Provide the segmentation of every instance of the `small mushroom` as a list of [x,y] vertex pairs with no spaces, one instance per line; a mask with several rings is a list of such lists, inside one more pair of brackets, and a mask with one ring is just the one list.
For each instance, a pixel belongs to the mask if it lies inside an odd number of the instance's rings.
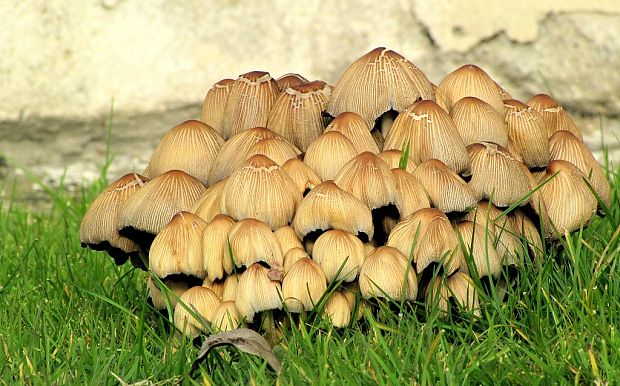
[[453,107],[450,114],[461,137],[466,145],[481,142],[494,142],[506,148],[508,139],[508,134],[503,115],[485,102],[475,97],[465,97],[456,102]]
[[283,137],[275,137],[273,138],[269,138],[263,139],[255,143],[248,151],[246,155],[246,159],[258,154],[264,155],[272,160],[277,164],[281,166],[290,159],[296,159],[301,153],[301,151]]
[[383,246],[375,249],[366,259],[360,268],[359,283],[360,290],[363,298],[368,299],[373,297],[384,298],[390,300],[399,300],[404,299],[411,300],[416,298],[417,294],[417,281],[414,269],[410,266],[407,258],[398,249],[387,246]]
[[424,185],[424,189],[433,206],[445,213],[456,212],[462,212],[476,204],[479,201],[473,191],[463,179],[439,160],[431,159],[420,164],[411,175],[420,183]]
[[481,68],[472,64],[468,64],[460,67],[449,74],[442,80],[437,89],[436,96],[438,104],[447,111],[450,112],[455,104],[464,97],[475,97],[485,102],[491,106],[502,115],[504,112],[504,106],[502,96],[498,87],[494,80]]
[[494,246],[494,241],[495,235],[487,228],[471,221],[462,221],[457,224],[456,229],[463,243],[462,246],[464,257],[459,270],[470,275],[470,271],[467,262],[468,259],[473,268],[475,266],[476,274],[480,277],[489,276],[496,277],[500,274],[502,266],[502,262]]
[[228,252],[229,245],[228,242],[228,235],[235,222],[233,219],[226,215],[218,214],[205,227],[201,237],[203,266],[206,272],[207,278],[211,281],[224,278],[226,274],[230,274],[233,270],[233,265]]
[[539,113],[547,129],[547,136],[550,137],[558,131],[563,130],[570,132],[581,141],[583,139],[581,130],[575,123],[564,109],[551,97],[545,94],[536,94],[527,103],[527,105]]
[[284,261],[283,266],[284,274],[286,274],[290,269],[295,262],[303,258],[308,258],[309,256],[308,254],[302,246],[301,248],[297,247],[291,249],[286,252],[283,259]]
[[357,153],[354,144],[342,134],[336,131],[329,131],[319,136],[315,141],[310,144],[304,157],[304,163],[317,173],[322,181],[334,179],[343,166],[353,158]]
[[[221,303],[217,295],[210,290],[200,286],[196,286],[189,289],[182,294],[174,309],[174,326],[186,336],[193,339],[199,335],[201,331],[207,331],[207,327],[204,322],[211,323],[215,312]],[[200,318],[198,318],[193,314],[197,314]]]
[[273,232],[279,243],[281,247],[283,254],[286,254],[290,249],[297,248],[302,248],[303,250],[303,245],[300,239],[299,239],[295,230],[292,226],[287,225],[277,229]]
[[212,316],[212,321],[211,323],[215,330],[221,332],[231,331],[238,328],[242,326],[242,319],[237,311],[236,306],[234,301],[223,301],[214,312]]
[[348,282],[355,280],[358,275],[360,267],[365,259],[363,243],[356,237],[348,232],[340,230],[329,230],[318,237],[313,247],[312,254],[312,258],[321,268],[325,274],[328,282],[342,280]]
[[257,263],[250,266],[240,275],[236,293],[236,305],[240,316],[249,323],[253,323],[255,314],[259,312],[278,309],[282,309],[282,293],[281,282],[270,278],[269,269]]
[[221,196],[227,179],[219,181],[208,188],[198,199],[188,211],[197,215],[207,222],[211,222],[213,218],[221,213]]
[[[167,290],[165,295],[156,284],[150,274],[149,275],[147,281],[147,287],[149,291],[149,298],[150,298],[154,308],[158,310],[164,310],[167,308],[168,302],[173,310],[176,305],[177,299],[189,288],[187,283],[183,281],[169,280],[164,280],[163,283],[167,287],[168,291]],[[169,290],[173,294],[167,294]]]
[[348,326],[350,323],[352,315],[352,310],[349,304],[349,300],[347,298],[341,291],[334,291],[327,301],[323,313],[331,322],[333,326],[339,328]]
[[321,182],[321,180],[317,173],[304,162],[296,158],[290,159],[282,165],[283,170],[288,174],[297,186],[300,193],[305,196],[312,189]]
[[371,133],[369,128],[364,119],[357,114],[352,112],[343,112],[333,119],[325,130],[325,132],[336,131],[342,134],[352,142],[357,154],[364,152],[370,152],[376,154],[380,152],[379,148]]
[[[401,167],[400,163],[403,156],[401,150],[392,149],[390,150],[385,150],[379,153],[377,156],[387,163],[390,169],[399,168]],[[411,173],[416,169],[417,165],[411,157],[410,153],[407,159],[404,171],[405,170],[407,173]]]
[[252,218],[245,218],[236,223],[230,230],[228,237],[228,243],[236,267],[247,267],[255,263],[262,262],[266,264],[271,268],[283,266],[283,256],[280,244],[269,226],[263,222]]
[[540,114],[520,101],[514,100],[503,101],[505,108],[505,120],[509,138],[513,140],[515,144],[520,151],[525,164],[530,168],[537,168],[544,167],[548,164],[550,157],[549,155],[547,130]]
[[398,168],[391,169],[396,184],[396,188],[398,192],[399,200],[396,204],[400,215],[401,219],[407,217],[417,210],[430,207],[430,202],[423,186],[413,175],[402,169]]
[[290,87],[299,85],[308,82],[308,80],[302,76],[298,74],[294,73],[288,73],[283,75],[276,79],[276,83],[281,92],[281,93]]
[[284,277],[282,284],[282,291],[285,305],[290,312],[297,313],[313,310],[327,289],[327,280],[320,266],[315,263],[311,258],[303,258],[296,261],[290,268]]
[[223,79],[212,86],[212,87],[207,93],[203,102],[200,121],[201,121],[208,125],[218,132],[222,137],[223,135],[222,125],[224,118],[224,112],[232,84],[235,82],[231,79]]

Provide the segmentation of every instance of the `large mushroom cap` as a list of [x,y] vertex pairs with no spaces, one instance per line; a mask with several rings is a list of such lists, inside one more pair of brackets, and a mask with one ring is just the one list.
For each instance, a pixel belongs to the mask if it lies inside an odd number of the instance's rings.
[[475,97],[465,97],[456,102],[453,107],[450,114],[461,137],[466,145],[481,142],[493,142],[505,147],[508,141],[508,135],[503,115],[485,102]]
[[489,75],[484,70],[477,66],[472,64],[468,64],[460,67],[446,76],[439,85],[436,92],[437,101],[445,110],[450,112],[455,104],[464,97],[475,97],[485,102],[491,106],[502,115],[504,112],[503,100],[497,85]]
[[365,258],[363,243],[356,237],[348,232],[340,230],[329,230],[318,237],[313,247],[312,254],[312,258],[322,269],[329,282],[340,280],[349,282],[355,280],[359,272],[359,269]]
[[252,218],[245,218],[236,223],[230,230],[228,237],[229,248],[235,265],[239,268],[243,266],[247,267],[255,263],[262,262],[266,263],[270,267],[283,267],[283,255],[280,244],[269,226],[263,222]]
[[334,179],[344,165],[356,156],[357,152],[352,142],[342,134],[336,131],[330,131],[322,134],[315,141],[310,144],[304,157],[304,163],[308,165],[312,170],[316,171],[317,175],[324,181]]
[[282,286],[282,291],[285,305],[290,312],[299,313],[303,311],[310,311],[315,307],[327,288],[327,280],[320,266],[315,263],[311,258],[303,258],[296,261],[290,268],[283,279]]

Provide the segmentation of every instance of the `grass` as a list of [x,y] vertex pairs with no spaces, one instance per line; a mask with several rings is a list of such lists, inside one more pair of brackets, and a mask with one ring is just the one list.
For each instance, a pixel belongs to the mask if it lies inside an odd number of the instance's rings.
[[[614,384],[620,382],[620,277],[618,262],[620,250],[620,208],[616,201],[605,218],[598,218],[587,228],[547,248],[546,257],[540,267],[527,266],[522,270],[505,303],[485,299],[480,320],[455,317],[443,321],[436,312],[427,312],[421,304],[408,304],[399,313],[383,309],[374,315],[369,313],[355,328],[334,329],[322,320],[313,320],[286,331],[283,343],[274,349],[284,368],[278,376],[261,359],[226,348],[218,348],[186,384],[342,384],[347,385],[386,384]],[[147,305],[147,292],[143,273],[126,265],[118,267],[105,254],[79,248],[79,224],[88,204],[106,183],[104,177],[72,198],[61,188],[46,188],[54,206],[46,212],[33,212],[10,201],[0,210],[0,384],[116,384],[123,383],[172,384],[187,373],[199,349],[185,340],[174,350],[170,321]],[[615,171],[614,198],[620,197],[620,179]]]

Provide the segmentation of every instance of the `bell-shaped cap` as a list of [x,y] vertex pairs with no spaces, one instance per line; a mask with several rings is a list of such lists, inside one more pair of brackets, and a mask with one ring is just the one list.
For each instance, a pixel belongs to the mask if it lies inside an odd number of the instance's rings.
[[329,318],[333,326],[339,328],[348,326],[350,324],[352,313],[352,309],[346,296],[340,291],[334,291],[327,301],[323,312],[325,317]]
[[460,67],[449,74],[442,80],[437,89],[436,94],[437,100],[441,107],[450,112],[455,104],[464,97],[475,97],[485,102],[491,106],[502,115],[504,112],[503,100],[497,85],[493,79],[481,68],[472,64],[468,64]]
[[373,238],[373,224],[371,211],[366,205],[354,196],[340,188],[333,181],[325,181],[317,186],[303,198],[294,217],[292,225],[302,240],[310,233],[316,231],[324,231],[330,229],[337,229],[344,230],[367,240]]
[[109,184],[104,191],[99,194],[92,203],[83,218],[80,227],[80,238],[81,246],[90,248],[94,250],[107,251],[110,256],[114,258],[117,264],[122,264],[131,256],[137,256],[140,248],[135,242],[118,234],[117,227],[117,220],[121,206],[132,194],[144,186],[148,179],[136,173],[129,173]]
[[417,210],[430,207],[430,202],[423,186],[413,175],[402,169],[398,168],[391,169],[396,184],[399,200],[396,205],[398,209],[401,218],[404,218],[410,215]]
[[571,132],[576,137],[582,140],[582,133],[580,128],[575,123],[564,109],[551,96],[544,94],[536,94],[527,103],[528,106],[539,113],[546,127],[548,137],[550,137],[556,132],[562,130]]
[[138,190],[124,201],[118,213],[116,226],[122,236],[128,237],[144,248],[148,248],[156,235],[171,219],[177,213],[181,211],[188,211],[198,199],[206,190],[205,186],[197,179],[181,171],[173,170],[164,173],[148,182],[144,187]]
[[295,230],[292,226],[287,225],[277,229],[273,232],[279,243],[281,247],[282,253],[285,254],[292,248],[299,248],[303,249],[303,245],[297,234]]
[[203,266],[206,272],[207,278],[211,281],[219,279],[223,279],[226,273],[231,274],[233,265],[228,252],[228,235],[235,222],[233,219],[225,215],[219,214],[214,217],[211,222],[208,223],[203,232],[201,240],[202,246],[202,256]]
[[221,302],[215,293],[208,289],[200,286],[196,286],[187,290],[180,296],[179,300],[174,309],[174,326],[183,333],[186,337],[193,338],[197,337],[201,331],[207,332],[207,327],[204,322],[211,323],[216,309],[220,306]]
[[221,197],[225,183],[227,179],[224,179],[210,186],[198,199],[192,206],[189,211],[197,215],[207,222],[210,222],[213,218],[221,213]]
[[153,307],[158,310],[166,310],[168,303],[173,310],[176,305],[178,297],[180,297],[189,288],[187,283],[183,281],[169,280],[163,280],[163,284],[168,288],[162,292],[162,291],[149,274],[147,281],[147,287],[149,291],[149,297],[153,303]]
[[223,301],[219,306],[213,313],[212,318],[211,325],[217,331],[222,332],[231,331],[238,328],[242,326],[242,319],[237,311],[236,306],[234,301]]
[[508,139],[508,134],[503,114],[500,113],[487,103],[475,97],[465,97],[456,102],[453,107],[450,114],[461,137],[466,145],[481,142],[494,142],[506,148]]
[[463,179],[439,160],[432,159],[422,163],[416,168],[412,174],[419,183],[424,185],[425,191],[433,206],[446,213],[453,212],[461,212],[474,205],[479,201],[473,191]]
[[285,171],[297,186],[300,194],[305,195],[322,181],[316,172],[304,162],[296,158],[289,159],[289,160],[282,165],[283,170]]
[[357,154],[356,150],[352,142],[339,132],[335,131],[330,131],[319,136],[315,141],[310,144],[304,157],[304,163],[317,173],[322,181],[334,179],[342,167]]
[[239,76],[230,87],[229,95],[225,106],[222,127],[222,135],[226,140],[244,130],[256,127],[265,127],[267,123],[270,112],[279,94],[279,90],[275,80],[267,72],[257,71],[253,71]]
[[223,284],[222,299],[223,302],[230,301],[236,301],[236,293],[239,281],[240,274],[231,274],[226,277]]
[[282,284],[282,290],[285,305],[290,312],[299,313],[312,310],[324,294],[327,288],[327,281],[324,273],[319,265],[309,258],[303,258],[296,261],[290,268],[284,277]]
[[410,266],[407,258],[398,249],[387,246],[383,246],[375,249],[365,260],[360,269],[359,282],[360,291],[363,298],[368,299],[373,297],[384,298],[391,300],[397,300],[406,299],[411,300],[416,298],[417,294],[417,280],[414,269]]
[[400,54],[382,47],[378,47],[369,52],[351,64],[345,71],[334,87],[327,110],[329,114],[335,117],[344,112],[355,112],[365,120],[368,127],[372,127],[376,119],[389,110],[402,111],[418,99],[433,99],[434,95],[431,84],[423,72]]
[[459,134],[454,123],[448,114],[434,102],[429,100],[423,100],[415,103],[399,114],[385,140],[384,150],[391,149],[402,150],[409,146],[411,156],[416,164],[432,159],[440,160],[456,173],[461,173],[469,169],[469,161],[463,140]]
[[322,269],[329,282],[340,280],[348,282],[355,280],[358,275],[360,267],[365,259],[363,243],[356,237],[348,232],[340,230],[329,230],[318,237],[313,247],[312,254],[312,258]]
[[280,281],[271,280],[269,276],[269,269],[257,263],[252,265],[240,275],[237,287],[236,298],[236,304],[239,315],[249,323],[253,322],[255,313],[269,310],[282,309],[282,290]]
[[276,137],[272,138],[267,138],[259,141],[252,146],[248,151],[246,155],[246,159],[257,154],[261,154],[269,158],[281,166],[290,159],[296,159],[301,153],[301,151],[283,137]]
[[525,164],[530,168],[544,167],[548,164],[550,157],[548,147],[548,139],[547,130],[543,120],[538,112],[519,101],[515,100],[504,101],[505,111],[505,120],[509,138],[513,140],[516,146],[520,151]]
[[325,130],[325,132],[336,131],[342,134],[352,142],[357,154],[364,152],[370,152],[376,154],[380,152],[379,148],[371,133],[369,128],[364,119],[357,114],[352,112],[343,112],[333,119],[329,124]]
[[224,118],[224,112],[232,84],[235,82],[231,79],[223,79],[212,86],[212,87],[207,93],[203,101],[200,121],[201,121],[208,125],[218,132],[222,137],[223,133],[222,127]]
[[539,260],[543,255],[543,243],[538,229],[534,224],[520,209],[517,209],[511,214],[510,219],[513,223],[514,228],[517,232],[517,236],[521,238],[522,244],[526,245],[527,250],[523,250],[526,252],[529,250],[532,259]]
[[290,223],[302,198],[296,185],[284,170],[270,159],[262,155],[256,155],[249,158],[242,167],[233,173],[225,184],[221,199],[221,211],[236,220],[247,218],[254,218],[264,222],[274,229]]
[[211,281],[208,277],[205,277],[202,283],[202,286],[209,289],[215,293],[221,301],[224,291],[225,280],[217,280]]
[[326,109],[332,90],[331,86],[322,81],[314,81],[290,87],[282,91],[271,110],[267,123],[267,127],[290,141],[302,151],[306,151],[311,143],[324,131],[326,123],[322,114]]
[[245,218],[236,223],[230,230],[228,237],[228,241],[232,254],[232,258],[236,267],[248,267],[255,263],[262,262],[266,263],[269,267],[283,267],[283,254],[278,240],[268,225],[261,221],[251,218]]
[[475,267],[478,277],[491,276],[496,277],[500,274],[502,265],[500,258],[494,246],[494,234],[481,225],[470,221],[462,221],[457,224],[456,229],[463,243],[462,246],[464,258],[459,269],[463,272],[470,274],[469,265]]
[[156,275],[161,278],[165,278],[171,275],[184,275],[196,277],[201,280],[206,276],[205,267],[203,266],[202,245],[202,240],[203,232],[207,225],[205,221],[192,213],[181,211],[173,216],[169,223],[158,233],[153,242],[149,251],[149,269]]
[[439,308],[441,316],[447,317],[450,311],[450,300],[453,300],[454,304],[460,309],[471,313],[475,316],[480,316],[480,309],[478,292],[470,276],[463,272],[457,272],[446,279],[438,277],[431,283],[426,295],[426,300],[427,306],[435,306]]
[[288,250],[284,256],[284,261],[283,266],[284,274],[286,274],[297,260],[304,258],[309,258],[308,254],[303,247],[295,247]]
[[[387,163],[390,169],[399,168],[401,167],[401,160],[403,156],[401,150],[392,149],[390,150],[385,150],[379,153],[377,156]],[[417,165],[411,157],[410,153],[406,161],[406,165],[404,170],[408,173],[412,173],[415,169]]]
[[428,266],[433,262],[443,265],[445,272],[450,275],[459,268],[463,258],[458,238],[449,220],[443,212],[434,208],[427,208],[418,210],[397,224],[390,234],[386,245],[396,248],[405,256],[413,255],[413,262],[416,269],[416,273],[420,274]]
[[276,79],[276,83],[278,87],[281,92],[285,91],[289,87],[295,86],[309,82],[306,78],[298,74],[294,73],[288,73],[283,75]]

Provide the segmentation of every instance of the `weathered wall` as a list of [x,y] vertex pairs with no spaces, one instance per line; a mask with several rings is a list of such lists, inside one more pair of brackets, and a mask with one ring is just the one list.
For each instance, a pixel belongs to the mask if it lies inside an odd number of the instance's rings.
[[102,0],[96,3],[77,0],[26,1],[6,0],[0,3],[3,26],[0,33],[0,154],[38,172],[57,177],[67,167],[69,179],[92,178],[104,155],[107,117],[114,100],[115,119],[111,149],[117,156],[112,173],[141,168],[162,133],[182,120],[197,117],[202,96],[214,81],[256,69],[269,70],[273,76],[295,71],[309,78],[334,82],[350,62],[373,47],[383,45],[402,53],[424,70],[432,81],[439,82],[446,73],[467,61],[481,65],[516,98],[527,99],[536,92],[552,93],[583,125],[591,146],[600,146],[599,115],[602,119],[609,146],[616,147],[620,136],[620,13],[620,2],[612,0],[589,1],[583,0],[561,1],[525,0],[510,3],[480,0],[461,2],[447,0],[425,1],[385,1],[333,2],[317,0],[299,1],[172,1]]

